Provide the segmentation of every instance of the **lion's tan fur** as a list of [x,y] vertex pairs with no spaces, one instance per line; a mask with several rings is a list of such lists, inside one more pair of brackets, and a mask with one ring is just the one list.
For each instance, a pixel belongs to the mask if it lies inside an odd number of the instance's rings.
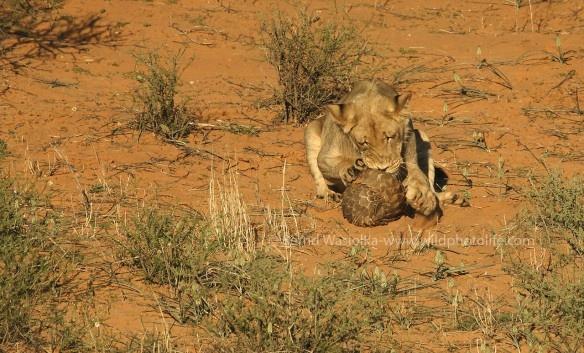
[[391,172],[407,171],[407,177],[404,182],[408,202],[415,210],[428,216],[437,210],[439,196],[434,189],[434,166],[430,151],[430,144],[426,135],[414,129],[410,119],[398,115],[409,99],[409,95],[400,95],[390,86],[380,81],[363,81],[355,84],[352,90],[343,97],[337,104],[329,105],[324,116],[310,123],[305,129],[305,142],[308,165],[316,183],[317,197],[335,196],[343,192],[346,186],[353,181],[360,170],[365,166],[369,168],[384,170]]

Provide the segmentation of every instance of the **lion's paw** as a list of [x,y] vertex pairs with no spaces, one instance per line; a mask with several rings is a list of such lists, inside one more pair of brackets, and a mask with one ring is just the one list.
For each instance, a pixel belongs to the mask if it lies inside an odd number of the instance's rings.
[[327,201],[340,202],[342,197],[342,195],[329,189],[326,185],[317,187],[317,191],[316,196],[319,199],[324,199]]
[[344,184],[344,185],[348,185],[355,181],[361,172],[366,168],[365,164],[361,158],[354,161],[350,166],[342,168],[340,173],[340,177]]
[[406,198],[410,206],[415,210],[423,215],[428,216],[434,213],[437,209],[439,205],[438,199],[435,193],[432,191],[427,183],[419,181],[410,181],[406,187]]

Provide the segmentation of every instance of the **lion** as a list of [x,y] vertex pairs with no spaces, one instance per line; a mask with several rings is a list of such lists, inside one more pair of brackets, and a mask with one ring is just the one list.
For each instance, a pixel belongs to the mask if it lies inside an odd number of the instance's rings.
[[360,172],[367,168],[405,175],[403,182],[405,189],[407,203],[418,213],[429,216],[438,212],[441,201],[451,200],[456,197],[450,193],[437,193],[434,187],[434,163],[431,157],[429,140],[424,133],[414,128],[411,118],[400,117],[400,113],[411,98],[411,94],[398,94],[393,87],[381,81],[358,81],[350,91],[335,104],[327,105],[325,115],[309,123],[304,132],[307,162],[316,185],[316,197],[321,198],[331,198],[339,200],[346,187],[356,179]]

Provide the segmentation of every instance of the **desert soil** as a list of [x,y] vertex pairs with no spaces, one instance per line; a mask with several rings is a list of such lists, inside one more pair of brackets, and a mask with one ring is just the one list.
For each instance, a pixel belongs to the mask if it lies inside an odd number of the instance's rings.
[[[568,176],[583,171],[582,128],[584,53],[584,3],[580,1],[533,1],[517,10],[511,1],[348,1],[191,1],[67,0],[63,12],[80,21],[96,15],[94,43],[35,56],[24,56],[17,60],[21,68],[2,65],[3,92],[0,96],[0,138],[6,141],[12,153],[3,163],[11,176],[33,180],[75,224],[72,229],[87,256],[86,275],[96,280],[92,313],[106,328],[123,333],[135,333],[171,325],[173,320],[156,311],[155,287],[143,283],[139,275],[121,266],[104,266],[115,262],[109,241],[116,227],[100,225],[129,218],[131,209],[147,199],[163,205],[181,205],[207,214],[210,179],[223,180],[223,175],[234,173],[249,210],[295,208],[300,229],[292,232],[307,242],[293,247],[292,257],[309,272],[320,262],[337,259],[358,243],[371,247],[370,261],[414,282],[430,283],[436,249],[443,251],[449,264],[466,268],[466,274],[454,277],[456,289],[471,296],[478,292],[500,302],[514,301],[511,278],[505,274],[496,237],[508,234],[510,222],[523,205],[521,190],[529,186],[530,176],[543,176],[547,169],[562,169]],[[301,126],[275,122],[278,107],[258,108],[258,102],[269,97],[278,86],[277,72],[267,61],[259,25],[278,10],[292,15],[305,4],[320,16],[320,21],[341,20],[358,28],[377,53],[366,65],[385,65],[377,77],[396,84],[399,90],[414,93],[407,112],[432,139],[435,158],[449,175],[448,189],[465,193],[470,199],[471,207],[447,206],[439,223],[405,217],[384,227],[361,228],[350,225],[342,217],[338,204],[317,200],[305,160]],[[139,134],[127,126],[133,117],[132,95],[138,84],[134,78],[135,56],[151,50],[169,56],[184,49],[180,96],[192,98],[188,103],[201,109],[204,126],[185,140],[195,153],[164,142],[150,133]],[[442,351],[475,348],[478,332],[444,332],[428,324],[407,329],[399,338],[411,351]],[[208,343],[205,334],[176,324],[172,333],[194,352]],[[452,289],[448,281],[437,281],[432,287],[403,299],[441,305],[438,292]],[[261,129],[257,136],[210,128],[228,123],[244,124]],[[430,251],[415,252],[417,238],[428,240],[434,246]],[[87,192],[95,185],[107,185],[111,193],[103,194]],[[568,61],[557,60],[557,37]],[[404,254],[404,261],[394,261],[398,254]]]

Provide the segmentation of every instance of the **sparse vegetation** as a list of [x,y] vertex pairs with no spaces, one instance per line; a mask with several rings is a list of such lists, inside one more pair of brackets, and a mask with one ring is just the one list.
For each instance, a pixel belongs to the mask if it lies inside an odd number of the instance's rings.
[[129,258],[130,263],[143,271],[147,280],[153,283],[175,285],[184,281],[195,281],[202,276],[205,268],[213,251],[213,239],[207,235],[208,231],[200,217],[195,215],[186,214],[181,217],[177,217],[159,210],[151,209],[137,216],[134,222],[134,226],[126,231],[126,241],[123,245],[124,252],[123,256]]
[[[114,349],[112,353],[140,353],[144,352],[159,353],[180,353],[176,343],[170,334],[168,330],[160,332],[144,332],[143,334],[131,337],[129,340],[120,347]],[[111,345],[103,348],[111,350]]]
[[[236,254],[214,253],[223,260],[207,267],[207,273],[199,279],[188,281],[183,275],[173,298],[165,298],[162,302],[165,312],[182,323],[202,323],[216,336],[215,351],[231,352],[235,349],[246,352],[269,351],[304,352],[308,350],[316,352],[354,352],[369,346],[371,337],[376,337],[379,348],[392,346],[391,334],[387,331],[391,318],[388,299],[391,298],[378,277],[373,279],[349,266],[331,268],[324,274],[313,277],[290,271],[289,264],[280,257],[259,251],[254,257],[247,259]],[[195,258],[207,250],[190,248]],[[176,264],[174,268],[166,267],[170,271],[184,271],[184,266]],[[198,295],[183,290],[194,286]],[[377,281],[381,287],[376,288],[370,286]]]
[[557,35],[555,42],[556,49],[557,51],[556,53],[546,52],[546,53],[552,60],[561,64],[567,64],[570,59],[573,58],[575,51],[571,50],[567,50],[567,51],[562,48],[561,41],[561,37]]
[[121,242],[122,257],[132,266],[139,268],[149,282],[170,285],[171,296],[162,295],[160,302],[163,311],[182,323],[203,324],[216,336],[215,351],[232,351],[236,346],[238,351],[337,352],[353,352],[369,347],[373,336],[379,348],[393,345],[389,328],[393,316],[389,300],[397,296],[398,276],[389,277],[377,267],[369,270],[353,261],[341,261],[335,264],[323,265],[321,275],[304,275],[301,270],[293,270],[295,264],[279,255],[265,242],[249,244],[244,234],[255,234],[254,225],[248,220],[235,182],[231,181],[228,187],[219,187],[209,195],[224,206],[220,209],[211,208],[210,221],[185,212],[169,213],[151,208],[138,216],[133,224],[125,233]]
[[325,23],[317,16],[301,11],[295,20],[281,13],[272,20],[262,25],[262,31],[269,62],[277,69],[280,87],[274,97],[275,102],[283,107],[279,117],[286,122],[305,123],[316,116],[324,104],[333,102],[349,89],[351,85],[358,77],[363,57],[372,53],[367,43],[354,28],[337,23]]
[[178,343],[175,337],[172,336],[169,328],[165,328],[150,330],[145,330],[139,333],[133,333],[129,335],[120,335],[115,333],[110,330],[101,330],[98,328],[94,327],[89,330],[96,331],[89,335],[91,337],[83,348],[78,350],[79,353],[91,352],[108,353],[179,353],[184,352],[178,348]]
[[505,3],[513,6],[517,9],[521,8],[523,4],[523,0],[506,0]]
[[0,139],[0,158],[3,158],[7,156],[8,154],[8,146],[6,142],[4,140]]
[[559,173],[553,173],[543,181],[541,185],[532,190],[529,194],[533,207],[527,218],[530,223],[543,230],[546,235],[549,236],[551,241],[559,239],[569,244],[576,255],[584,255],[584,181],[581,177],[577,176],[571,179],[564,179]]
[[253,261],[247,271],[250,282],[243,295],[230,296],[223,300],[218,312],[218,322],[215,331],[219,336],[224,338],[219,345],[219,351],[232,351],[235,346],[238,351],[251,352],[283,351],[290,352],[350,352],[361,351],[370,345],[373,336],[378,350],[388,350],[392,346],[391,333],[387,331],[390,320],[388,297],[374,295],[367,295],[360,291],[363,278],[358,275],[356,268],[347,266],[325,269],[325,273],[311,277],[291,271],[286,263],[273,257],[263,257]]
[[254,225],[248,212],[246,204],[240,192],[236,172],[232,171],[227,175],[223,175],[221,183],[216,180],[214,175],[210,178],[209,189],[209,224],[216,238],[220,243],[223,248],[238,252],[243,256],[249,258],[260,246],[264,239],[259,233],[257,229]]
[[[0,0],[0,352],[103,353],[258,352],[531,352],[584,353],[584,181],[582,177],[584,153],[578,141],[584,131],[582,103],[584,50],[578,47],[584,9],[569,1],[504,0],[492,2],[429,1],[425,6],[412,6],[408,1],[308,2],[303,12],[298,1],[213,1],[201,7],[187,1]],[[476,207],[462,210],[444,204],[444,220],[404,219],[384,228],[359,229],[343,221],[334,203],[314,199],[305,161],[300,126],[322,115],[324,105],[336,102],[354,81],[375,76],[414,96],[409,113],[417,128],[431,136],[432,154],[440,168],[438,185],[476,199]],[[200,116],[195,90],[200,89],[209,118]],[[267,104],[280,114],[275,118],[292,126],[274,126]],[[155,52],[132,56],[133,48],[157,48]],[[540,176],[556,168],[565,168],[565,175]],[[193,52],[200,67],[186,67]],[[488,38],[516,31],[497,43]],[[522,203],[527,209],[510,221]],[[258,15],[267,19],[259,29]],[[127,81],[136,85],[128,95]],[[387,70],[377,70],[375,64],[387,65]]]
[[136,72],[136,80],[141,84],[134,96],[137,110],[133,126],[141,132],[146,131],[152,132],[167,140],[177,140],[187,136],[194,130],[198,113],[188,108],[186,100],[178,101],[178,88],[180,84],[180,61],[182,53],[177,54],[170,58],[162,58],[156,53],[150,53],[138,56],[138,63],[144,68]]
[[508,269],[515,277],[518,294],[517,312],[514,318],[514,325],[509,329],[516,344],[524,341],[539,350],[561,352],[578,352],[582,347],[582,338],[584,334],[584,269],[582,259],[584,252],[584,188],[580,177],[565,179],[558,174],[552,174],[529,194],[533,206],[522,219],[526,224],[525,229],[535,229],[540,236],[537,246],[530,259],[520,256],[511,259],[511,264]]
[[61,231],[60,219],[42,199],[33,193],[22,191],[10,180],[0,176],[0,350],[13,344],[24,345],[35,349],[41,345],[53,345],[53,348],[64,352],[74,350],[81,344],[79,333],[64,318],[64,309],[58,299],[66,293],[68,281],[72,278],[73,255],[62,248],[57,239]]
[[164,297],[165,311],[180,322],[197,322],[211,311],[211,306],[205,298],[206,287],[213,287],[212,275],[213,263],[216,259],[218,244],[203,221],[199,216],[190,214],[173,215],[160,210],[152,209],[136,217],[133,227],[127,229],[121,244],[122,253],[120,255],[131,265],[141,269],[146,280],[157,284],[168,285],[172,290],[172,297]]

